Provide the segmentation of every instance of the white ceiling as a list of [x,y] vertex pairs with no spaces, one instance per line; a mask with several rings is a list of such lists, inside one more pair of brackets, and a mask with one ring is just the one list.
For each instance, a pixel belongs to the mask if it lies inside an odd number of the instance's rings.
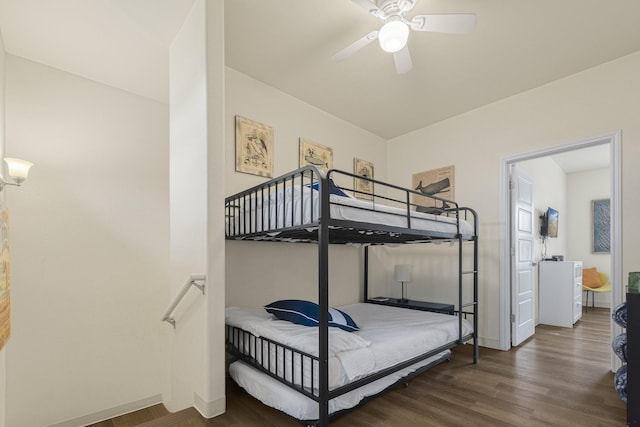
[[[640,50],[640,0],[482,0],[419,0],[410,15],[430,13],[468,12],[477,14],[477,26],[470,35],[453,35],[413,32],[408,40],[415,68],[406,75],[396,75],[391,55],[382,52],[375,42],[339,64],[330,60],[332,54],[380,26],[380,22],[349,0],[225,0],[226,64],[233,68],[384,138],[389,139],[628,54]],[[168,100],[168,47],[195,0],[0,0],[0,26],[7,52],[164,102]]]
[[610,167],[610,146],[606,144],[596,146],[578,150],[571,151],[551,156],[552,159],[566,174],[580,172],[588,170],[599,169]]
[[169,61],[169,46],[193,5],[193,0],[0,0],[0,27],[7,52],[106,84],[168,103]]

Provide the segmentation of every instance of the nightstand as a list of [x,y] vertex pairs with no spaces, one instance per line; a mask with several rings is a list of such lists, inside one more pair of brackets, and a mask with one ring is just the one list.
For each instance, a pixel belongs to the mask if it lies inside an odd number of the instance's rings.
[[385,300],[370,299],[365,302],[391,306],[411,309],[425,311],[429,311],[453,315],[455,311],[454,304],[449,304],[410,300],[403,301],[396,298],[389,298]]

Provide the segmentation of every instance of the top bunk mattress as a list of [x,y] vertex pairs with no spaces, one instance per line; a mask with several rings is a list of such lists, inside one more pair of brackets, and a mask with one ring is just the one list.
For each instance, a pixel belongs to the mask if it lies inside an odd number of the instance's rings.
[[[310,232],[316,230],[320,216],[320,192],[306,187],[302,188],[294,187],[264,195],[242,198],[231,214],[227,211],[226,235],[231,238],[256,233],[268,233],[270,237],[276,237],[281,229],[293,227],[303,227]],[[441,236],[447,235],[454,236],[459,233],[465,236],[473,236],[474,228],[470,221],[444,215],[438,215],[410,210],[369,200],[357,199],[347,195],[329,194],[330,216],[332,220],[360,223],[364,229],[371,225],[378,225],[435,233]]]

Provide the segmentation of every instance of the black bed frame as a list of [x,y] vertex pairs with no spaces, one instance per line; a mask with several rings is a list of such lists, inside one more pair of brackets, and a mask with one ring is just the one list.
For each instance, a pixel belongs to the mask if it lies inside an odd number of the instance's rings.
[[[307,166],[226,198],[225,203],[226,225],[226,239],[233,240],[316,242],[318,250],[319,356],[314,356],[261,337],[256,337],[241,329],[226,325],[227,352],[319,403],[319,420],[298,420],[308,425],[328,426],[330,418],[328,402],[332,399],[371,382],[468,341],[473,340],[473,362],[478,363],[478,219],[474,209],[459,207],[456,202],[337,170],[331,170],[324,174],[312,166]],[[445,241],[458,242],[458,306],[459,328],[458,339],[439,348],[335,389],[329,391],[328,360],[328,311],[329,305],[328,250],[329,244],[359,243],[364,245],[364,286],[365,302],[368,298],[368,246],[391,243],[423,243]],[[373,191],[366,194],[373,204],[379,203],[399,207],[406,226],[401,227],[336,219],[330,218],[330,206],[340,202],[330,201],[330,192],[334,180],[343,189],[349,188],[344,182],[354,183],[356,179],[366,180]],[[414,195],[431,199],[430,211],[456,219],[456,233],[425,231],[411,228],[412,212],[419,206],[412,202]],[[301,377],[305,364],[319,364],[318,388],[293,383],[294,372],[289,372],[291,380],[279,372],[270,356],[272,351],[300,361]],[[293,205],[294,191],[286,191],[296,188],[300,191],[306,186],[316,185],[319,192],[318,202],[309,197],[311,218],[304,218],[304,209],[295,224],[285,224],[283,214],[276,209],[273,216],[270,208],[284,202],[291,202],[291,218],[295,211]],[[467,271],[462,268],[463,245],[466,241],[473,245],[473,267]],[[473,301],[463,302],[463,279],[467,274],[472,277]],[[473,316],[473,333],[462,337],[462,317]],[[473,225],[472,234],[461,234],[459,223],[462,218]],[[260,360],[251,356],[250,346],[263,349]],[[263,210],[255,209],[258,200],[264,203]],[[420,369],[417,374],[434,365],[437,361]],[[351,188],[350,192],[356,194],[361,191]],[[259,218],[255,212],[262,212]]]

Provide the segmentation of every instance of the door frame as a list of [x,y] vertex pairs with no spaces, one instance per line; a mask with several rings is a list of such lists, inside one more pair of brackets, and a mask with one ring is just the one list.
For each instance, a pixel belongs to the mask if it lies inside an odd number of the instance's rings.
[[[622,279],[622,244],[621,221],[621,130],[543,149],[512,155],[501,159],[500,172],[500,201],[500,260],[499,297],[500,301],[499,316],[500,321],[499,342],[500,350],[509,350],[511,346],[511,330],[510,317],[511,307],[510,248],[509,239],[511,223],[509,212],[509,169],[511,164],[519,162],[605,144],[609,144],[610,150],[610,177],[611,221],[611,282],[613,283],[611,303],[613,308],[622,302],[624,297]],[[618,335],[623,329],[611,321],[611,337]],[[612,353],[612,369],[616,368],[617,360]]]

